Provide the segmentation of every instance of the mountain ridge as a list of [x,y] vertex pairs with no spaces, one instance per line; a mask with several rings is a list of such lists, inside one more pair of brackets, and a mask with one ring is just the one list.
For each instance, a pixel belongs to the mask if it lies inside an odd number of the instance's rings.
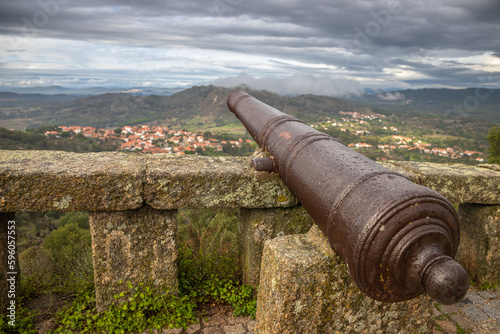
[[[227,97],[235,89],[209,85],[207,86],[194,86],[171,95],[139,95],[113,92],[99,95],[79,96],[61,94],[55,95],[0,93],[0,121],[6,127],[15,123],[18,129],[26,127],[32,128],[44,125],[76,125],[102,127],[115,127],[127,125],[154,123],[173,127],[206,128],[208,123],[212,123],[215,127],[242,126],[228,109],[226,103]],[[419,115],[429,114],[453,117],[461,116],[500,122],[500,90],[480,90],[476,88],[461,90],[437,89],[404,90],[365,95],[357,98],[344,99],[309,94],[290,97],[282,96],[274,92],[253,90],[247,87],[236,87],[242,88],[260,100],[284,112],[307,122],[313,122],[323,117],[337,116],[340,110],[348,112],[392,114],[407,113]]]
[[[82,97],[77,99],[50,104],[44,104],[31,108],[20,108],[17,114],[8,114],[4,111],[0,115],[0,119],[13,118],[31,119],[30,128],[42,125],[80,125],[104,127],[112,127],[160,121],[181,126],[191,123],[197,118],[202,118],[201,122],[210,120],[220,126],[237,121],[227,107],[227,98],[234,89],[208,85],[210,86],[195,86],[169,96],[154,95],[138,96],[122,93],[108,93],[100,95]],[[303,95],[296,97],[284,97],[268,91],[255,91],[247,89],[252,95],[284,112],[300,118],[305,121],[341,110],[350,111],[369,112],[372,108],[361,106],[355,102],[329,97],[310,95]]]

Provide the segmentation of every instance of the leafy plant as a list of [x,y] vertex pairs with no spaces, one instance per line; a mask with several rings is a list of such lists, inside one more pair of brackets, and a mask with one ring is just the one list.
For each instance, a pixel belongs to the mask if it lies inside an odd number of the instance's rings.
[[36,334],[37,332],[33,323],[33,319],[35,312],[29,310],[22,305],[22,301],[18,300],[18,305],[16,305],[16,311],[15,326],[12,326],[12,321],[9,325],[10,318],[5,314],[0,315],[0,333],[11,334]]
[[178,220],[179,224],[178,242],[179,246],[179,270],[181,282],[181,290],[184,286],[183,283],[187,284],[188,291],[193,286],[209,278],[212,274],[216,274],[221,277],[235,280],[239,279],[238,273],[239,264],[238,260],[237,219],[237,210],[220,210],[206,209],[204,210],[184,210],[180,212]]
[[114,296],[117,302],[109,307],[105,312],[96,313],[94,291],[89,289],[80,294],[69,308],[56,315],[56,320],[60,325],[54,333],[65,333],[75,330],[85,333],[130,333],[141,332],[147,329],[178,328],[185,328],[190,324],[196,322],[194,310],[197,304],[187,296],[176,296],[167,294],[159,295],[151,288],[142,284],[135,287],[128,283],[129,292],[123,292]]
[[475,283],[475,285],[478,285],[480,290],[483,291],[490,290],[494,290],[498,287],[500,286],[500,280],[499,280],[491,282],[492,281],[482,282]]
[[205,288],[209,295],[216,301],[221,301],[229,303],[234,309],[234,316],[246,316],[248,315],[255,319],[256,305],[256,300],[254,297],[254,287],[246,285],[241,285],[231,280],[218,278],[216,275],[212,275],[210,280],[208,280]]

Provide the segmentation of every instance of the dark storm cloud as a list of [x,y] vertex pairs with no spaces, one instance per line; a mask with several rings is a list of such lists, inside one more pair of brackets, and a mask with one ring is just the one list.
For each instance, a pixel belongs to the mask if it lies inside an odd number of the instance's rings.
[[[400,0],[342,0],[334,1],[318,0],[304,1],[264,0],[144,1],[93,0],[87,1],[65,0],[3,0],[0,5],[0,34],[16,37],[45,37],[54,39],[83,41],[159,49],[191,48],[232,52],[238,54],[266,57],[282,71],[294,74],[331,75],[336,71],[345,77],[371,79],[385,79],[414,85],[418,82],[469,84],[477,81],[477,77],[489,73],[498,74],[498,69],[489,71],[486,64],[478,67],[463,61],[468,57],[491,55],[498,58],[500,53],[500,2],[496,0],[467,1],[463,0],[420,1]],[[388,69],[412,71],[425,78],[401,78],[393,76]],[[243,69],[240,64],[228,64],[226,69],[252,73],[252,63]],[[4,49],[14,50],[22,48],[12,44]]]

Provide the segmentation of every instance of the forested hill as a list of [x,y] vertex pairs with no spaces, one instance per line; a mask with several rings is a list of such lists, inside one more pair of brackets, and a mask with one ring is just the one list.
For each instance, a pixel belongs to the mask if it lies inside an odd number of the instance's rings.
[[[226,104],[227,98],[233,89],[211,86],[193,87],[169,96],[152,95],[146,96],[136,96],[120,93],[111,93],[95,96],[91,96],[70,101],[36,106],[0,109],[0,120],[16,120],[28,127],[38,127],[44,125],[83,125],[99,127],[114,127],[126,125],[142,124],[158,120],[168,125],[175,126],[180,126],[197,121],[201,123],[208,121],[218,126],[222,126],[236,121],[235,117],[229,111]],[[347,111],[370,112],[372,107],[362,106],[354,102],[330,97],[310,95],[304,95],[296,97],[285,97],[265,91],[248,91],[259,99],[287,113],[298,117],[306,121],[317,119],[323,116],[331,116],[341,110]]]

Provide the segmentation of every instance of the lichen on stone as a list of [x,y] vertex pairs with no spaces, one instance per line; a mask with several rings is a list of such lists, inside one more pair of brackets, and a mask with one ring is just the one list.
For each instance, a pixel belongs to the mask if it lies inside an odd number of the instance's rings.
[[69,195],[67,195],[64,197],[59,201],[54,201],[53,206],[57,209],[64,211],[64,210],[69,208],[71,201],[72,203],[72,197]]

